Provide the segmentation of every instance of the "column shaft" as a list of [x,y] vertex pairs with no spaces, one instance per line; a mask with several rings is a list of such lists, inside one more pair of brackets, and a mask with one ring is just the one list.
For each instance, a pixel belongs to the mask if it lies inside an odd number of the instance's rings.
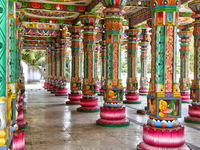
[[127,81],[127,91],[126,98],[127,100],[123,102],[125,103],[134,104],[139,104],[142,102],[140,101],[139,100],[138,84],[137,73],[137,68],[138,50],[138,41],[139,37],[138,36],[140,35],[141,31],[140,29],[128,29],[127,28],[126,33],[128,37],[128,44],[127,59],[127,63],[128,71],[127,76],[128,74]]
[[71,33],[71,39],[72,37],[71,43],[72,41],[71,45],[72,61],[72,66],[71,83],[71,94],[69,94],[69,101],[65,102],[68,104],[80,104],[80,99],[82,98],[82,94],[81,73],[81,50],[82,46],[81,31],[82,27],[80,26],[71,26],[67,29],[69,29]]
[[98,23],[100,19],[100,17],[99,16],[86,14],[87,15],[83,15],[79,18],[81,19],[81,23],[84,24],[83,29],[83,34],[84,54],[84,71],[83,88],[82,93],[83,91],[83,97],[80,101],[80,103],[82,107],[78,108],[77,111],[86,112],[95,112],[99,111],[99,108],[95,106],[99,105],[98,104],[98,99],[96,96],[96,85],[97,87],[95,80],[95,60],[96,40],[97,28],[96,26]]
[[102,3],[106,8],[104,11],[105,13],[105,20],[104,18],[105,23],[106,45],[106,68],[105,81],[104,98],[104,102],[103,107],[100,108],[100,114],[101,118],[96,121],[97,125],[104,126],[112,127],[113,126],[117,127],[118,126],[128,126],[130,121],[126,119],[126,111],[124,106],[123,105],[123,101],[124,89],[122,85],[121,74],[121,50],[123,27],[123,9],[126,4],[127,0],[114,1],[110,2],[110,0],[103,0]]

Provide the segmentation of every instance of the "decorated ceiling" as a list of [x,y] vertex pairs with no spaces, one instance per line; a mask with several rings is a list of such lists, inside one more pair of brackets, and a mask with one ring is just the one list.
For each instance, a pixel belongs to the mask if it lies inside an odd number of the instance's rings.
[[[24,37],[25,41],[27,40],[32,41],[26,38],[29,37],[55,37],[60,35],[60,25],[69,26],[73,24],[79,24],[79,16],[87,12],[90,13],[96,13],[103,17],[103,12],[104,8],[100,0],[19,0],[17,3],[17,9],[23,13],[22,25],[24,29]],[[144,24],[147,19],[151,18],[150,4],[150,0],[129,0],[125,8],[124,7],[125,12],[124,13],[125,19],[130,20],[131,18],[131,27],[139,24]],[[191,10],[187,6],[188,0],[181,0],[182,4],[183,4],[179,14],[180,19],[179,20],[179,25],[191,24],[194,20],[191,18],[192,14]],[[100,27],[99,32],[102,32],[102,29]],[[28,46],[28,44],[25,45]]]

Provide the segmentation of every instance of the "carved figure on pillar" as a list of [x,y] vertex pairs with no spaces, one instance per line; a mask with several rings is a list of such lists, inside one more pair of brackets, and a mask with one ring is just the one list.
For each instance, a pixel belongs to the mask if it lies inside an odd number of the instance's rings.
[[60,74],[59,83],[59,87],[57,91],[57,95],[56,93],[55,96],[68,96],[68,90],[66,86],[66,54],[67,46],[66,42],[67,28],[66,26],[61,26],[61,36],[59,40],[60,48]]
[[102,126],[112,127],[116,127],[129,126],[129,121],[126,117],[126,109],[123,105],[123,101],[124,89],[122,85],[121,72],[121,46],[122,42],[123,24],[123,9],[127,2],[126,0],[114,1],[110,2],[110,0],[102,0],[102,4],[107,8],[104,10],[105,16],[105,20],[104,18],[105,23],[106,45],[106,55],[107,59],[105,80],[104,97],[104,102],[103,107],[100,108],[100,116],[101,118],[96,121],[96,124]]
[[80,103],[80,99],[82,98],[82,94],[81,73],[81,56],[82,40],[81,36],[82,28],[81,26],[70,26],[68,28],[71,33],[71,38],[72,59],[72,67],[71,84],[71,94],[69,94],[69,100],[71,101],[67,101],[66,104],[70,104],[79,105]]
[[188,4],[188,7],[196,14],[193,16],[195,19],[194,23],[193,21],[194,26],[194,30],[193,34],[194,38],[194,80],[192,80],[192,83],[190,91],[190,98],[192,99],[192,103],[193,104],[189,105],[189,113],[188,111],[189,116],[184,118],[185,122],[191,123],[200,124],[200,59],[199,55],[200,51],[200,1],[196,0],[194,0]]
[[185,28],[180,29],[180,32],[178,34],[181,39],[180,50],[180,60],[181,58],[180,65],[180,86],[182,101],[182,103],[187,103],[191,101],[190,98],[190,86],[189,71],[189,67],[190,51],[190,47],[191,37],[193,33],[193,28],[187,28],[187,26],[183,27]]
[[179,16],[180,0],[169,0],[167,1],[151,0],[152,22],[152,59],[151,64],[152,64],[150,88],[149,89],[150,91],[147,97],[147,114],[149,115],[149,119],[147,120],[147,124],[143,125],[143,141],[137,147],[138,150],[147,150],[154,149],[152,150],[166,149],[171,150],[176,149],[183,150],[187,150],[191,149],[185,145],[184,132],[184,127],[179,124],[178,118],[181,118],[181,112],[182,108],[180,88],[179,87],[179,83],[176,83],[176,78],[177,38],[178,16]]
[[127,57],[128,71],[127,76],[128,74],[127,81],[127,94],[125,96],[127,100],[124,101],[124,103],[135,104],[141,104],[141,101],[139,101],[138,83],[137,76],[137,68],[138,46],[138,41],[139,37],[137,37],[141,34],[141,30],[139,29],[128,29],[125,31],[128,37],[128,46]]
[[100,17],[96,15],[84,14],[86,15],[81,15],[80,20],[81,18],[81,23],[84,24],[83,29],[83,34],[84,54],[84,72],[83,87],[82,91],[83,93],[83,97],[80,101],[80,105],[83,106],[77,109],[77,111],[84,112],[98,112],[99,110],[98,106],[97,108],[98,103],[98,99],[96,96],[96,85],[97,87],[95,80],[95,56],[96,44],[97,24],[99,23]]
[[147,32],[147,29],[142,29],[142,39],[140,43],[141,49],[141,70],[140,85],[139,94],[142,96],[146,96],[148,93],[148,85],[147,70],[147,52],[149,44],[149,40],[150,40],[149,36]]

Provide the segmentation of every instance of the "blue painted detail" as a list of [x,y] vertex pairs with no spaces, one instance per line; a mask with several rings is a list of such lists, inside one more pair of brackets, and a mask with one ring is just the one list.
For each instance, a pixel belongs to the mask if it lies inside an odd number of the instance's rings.
[[[164,120],[162,120],[148,119],[149,124],[151,127],[162,128],[162,124],[163,126],[165,123],[166,127],[164,128],[173,128],[174,126],[174,128],[178,126],[179,125],[179,121],[177,120],[172,120],[174,121],[170,120],[172,121]],[[176,125],[176,126],[173,125],[177,124]]]

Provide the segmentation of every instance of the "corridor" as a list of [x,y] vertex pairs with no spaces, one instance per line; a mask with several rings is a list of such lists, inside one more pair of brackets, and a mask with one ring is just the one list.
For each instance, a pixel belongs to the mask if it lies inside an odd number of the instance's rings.
[[[136,149],[136,145],[142,141],[143,131],[142,125],[145,124],[147,119],[148,119],[148,115],[140,115],[136,114],[136,109],[143,109],[146,104],[146,96],[140,96],[141,101],[142,99],[142,104],[138,105],[126,105],[127,109],[127,118],[131,121],[130,126],[126,127],[116,128],[102,127],[95,124],[96,120],[100,118],[99,113],[85,113],[77,112],[76,110],[80,105],[66,105],[65,103],[67,99],[66,97],[56,97],[52,94],[42,88],[43,84],[38,84],[36,85],[26,85],[26,98],[24,99],[27,103],[26,110],[27,108],[27,112],[24,116],[24,120],[29,123],[29,127],[25,133],[25,150],[101,150],[123,150]],[[183,117],[188,116],[188,104],[182,104],[183,108],[182,113],[182,117],[180,120],[181,124],[185,126],[185,140],[187,145],[196,150],[200,149],[200,144],[198,138],[200,134],[200,125],[188,124],[184,123]],[[99,97],[99,106],[102,106],[103,102],[102,97]]]

